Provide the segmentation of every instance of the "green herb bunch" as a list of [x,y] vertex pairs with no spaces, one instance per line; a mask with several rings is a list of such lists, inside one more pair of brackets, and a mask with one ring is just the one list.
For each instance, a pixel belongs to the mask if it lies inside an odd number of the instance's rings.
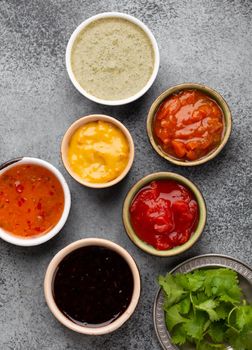
[[201,269],[190,273],[173,275],[159,276],[158,282],[163,290],[165,298],[164,303],[165,318],[167,328],[171,335],[174,344],[181,345],[188,343],[194,344],[197,350],[219,350],[226,349],[225,345],[230,345],[236,350],[252,350],[252,305],[248,305],[244,298],[239,284],[238,277],[236,272],[225,268],[217,269]]

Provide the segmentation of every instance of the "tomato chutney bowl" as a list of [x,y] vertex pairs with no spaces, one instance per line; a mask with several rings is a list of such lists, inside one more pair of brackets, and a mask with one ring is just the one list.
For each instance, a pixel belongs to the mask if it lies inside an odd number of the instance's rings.
[[178,174],[170,172],[159,172],[148,175],[140,180],[131,188],[126,197],[123,206],[123,221],[126,232],[133,243],[145,252],[154,255],[162,257],[167,257],[177,255],[184,252],[193,246],[201,236],[205,226],[207,213],[204,199],[199,189],[188,179]]
[[67,246],[57,253],[51,261],[46,272],[44,282],[44,291],[47,304],[52,313],[61,324],[70,329],[81,334],[92,335],[103,335],[114,331],[120,327],[131,317],[139,301],[141,285],[139,270],[134,260],[126,250],[117,244],[111,241],[99,238],[86,238],[77,241]]
[[68,217],[71,204],[71,198],[68,186],[62,174],[51,164],[41,159],[28,157],[23,157],[8,161],[0,166],[0,238],[10,243],[21,246],[34,246],[44,243],[58,234],[64,225]]
[[218,155],[226,144],[231,133],[232,123],[232,119],[230,110],[226,102],[218,92],[207,86],[194,83],[184,83],[170,88],[161,94],[153,103],[149,111],[147,119],[147,131],[150,143],[156,152],[162,157],[174,164],[182,166],[192,166],[202,164],[212,159]]

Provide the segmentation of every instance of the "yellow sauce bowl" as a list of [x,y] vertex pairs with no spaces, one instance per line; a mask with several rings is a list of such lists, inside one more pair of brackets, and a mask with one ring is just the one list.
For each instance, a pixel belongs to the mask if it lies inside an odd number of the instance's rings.
[[[134,145],[133,140],[127,128],[120,122],[116,119],[105,115],[97,114],[86,116],[81,118],[71,125],[64,135],[61,146],[61,154],[63,163],[66,169],[74,179],[83,185],[94,188],[104,188],[112,186],[122,180],[128,173],[132,165],[134,158]],[[111,167],[111,171],[102,173],[99,179],[99,170],[95,170],[95,163],[99,158],[99,151],[96,152],[96,147],[107,147],[105,158],[106,162],[105,166],[107,170]],[[116,151],[117,144],[112,142],[104,145],[101,141],[105,133],[114,140],[120,140],[119,148],[123,149],[122,157],[122,161],[117,160],[121,158]],[[81,154],[77,161],[73,161],[78,151],[83,152],[84,158]],[[115,166],[114,160],[118,161],[119,167]],[[94,167],[92,163],[94,161]],[[97,132],[95,133],[95,128]],[[83,170],[82,168],[83,161]]]

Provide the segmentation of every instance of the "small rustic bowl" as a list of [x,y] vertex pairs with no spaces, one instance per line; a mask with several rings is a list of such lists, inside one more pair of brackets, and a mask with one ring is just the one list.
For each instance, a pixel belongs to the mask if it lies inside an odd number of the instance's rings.
[[[155,151],[162,157],[174,164],[182,166],[193,166],[202,164],[212,159],[217,156],[224,147],[228,140],[231,133],[232,125],[232,119],[231,112],[226,102],[223,98],[218,92],[211,88],[207,86],[195,83],[185,83],[171,87],[163,92],[154,102],[151,107],[148,114],[147,121],[147,131],[150,142]],[[206,94],[211,98],[217,102],[223,113],[224,119],[224,131],[223,136],[221,142],[218,147],[205,156],[197,160],[193,161],[185,161],[171,156],[163,151],[159,145],[154,133],[153,129],[153,125],[155,118],[156,113],[159,107],[164,100],[169,96],[175,93],[177,93],[184,90],[198,90]]]
[[[206,205],[203,197],[201,193],[197,187],[188,179],[178,174],[169,172],[157,172],[159,173],[154,173],[147,176],[138,181],[131,189],[128,193],[125,199],[123,206],[123,221],[125,229],[129,237],[135,245],[147,253],[157,256],[163,257],[167,257],[177,255],[183,253],[194,245],[200,237],[202,233],[206,223]],[[182,245],[173,248],[168,250],[157,250],[152,246],[146,243],[139,238],[135,232],[131,224],[130,215],[130,206],[134,198],[139,191],[145,186],[149,183],[155,180],[173,180],[178,182],[185,186],[191,190],[195,197],[197,201],[199,209],[199,221],[194,233],[193,233],[188,241]]]
[[[152,33],[146,25],[136,18],[130,15],[124,13],[114,12],[107,12],[105,13],[101,13],[91,17],[86,20],[79,25],[72,34],[67,45],[66,54],[66,66],[69,77],[71,81],[77,90],[84,96],[90,100],[100,104],[107,105],[122,105],[127,104],[136,100],[139,98],[149,90],[156,78],[159,69],[160,59],[159,51],[157,43],[155,38]],[[127,98],[118,100],[107,100],[99,98],[87,92],[79,83],[75,77],[72,69],[71,62],[71,53],[73,45],[79,33],[87,26],[91,23],[97,20],[104,18],[121,18],[129,21],[133,23],[142,29],[146,34],[152,44],[155,60],[152,74],[149,80],[146,84],[140,91],[133,95]]]
[[[133,140],[130,133],[126,127],[120,122],[116,119],[112,117],[100,114],[91,115],[85,116],[79,119],[70,126],[66,132],[63,138],[61,146],[61,154],[63,163],[66,169],[71,176],[77,181],[81,184],[93,188],[104,188],[112,186],[116,184],[122,180],[126,176],[130,169],[133,163],[134,157],[134,145]],[[125,136],[128,141],[130,151],[129,152],[129,160],[127,165],[122,173],[118,177],[111,181],[104,183],[95,183],[89,182],[83,179],[74,172],[71,168],[69,164],[67,155],[70,141],[72,136],[77,129],[85,124],[91,122],[98,121],[101,120],[113,124],[117,127],[123,132]]]
[[[141,282],[138,268],[132,256],[123,248],[117,244],[105,239],[95,238],[86,238],[77,241],[67,246],[58,252],[51,261],[46,272],[44,282],[44,291],[47,304],[54,316],[66,327],[76,332],[89,335],[103,335],[114,331],[123,325],[131,316],[135,310],[139,300],[141,288]],[[114,251],[124,258],[124,259],[128,264],[131,270],[133,278],[133,292],[131,301],[128,307],[123,314],[110,324],[99,327],[86,327],[75,323],[69,319],[60,311],[55,302],[53,295],[53,286],[55,274],[60,263],[67,255],[75,250],[87,246],[101,246]]]
[[38,165],[47,169],[53,174],[54,174],[59,181],[62,187],[64,194],[64,209],[61,217],[57,224],[48,232],[39,236],[30,238],[22,238],[11,234],[4,230],[0,228],[0,238],[6,241],[15,245],[22,246],[35,246],[44,243],[54,237],[61,230],[65,223],[68,217],[71,205],[71,198],[69,188],[63,176],[58,169],[49,163],[43,160],[37,158],[25,157],[21,157],[9,161],[5,163],[0,166],[0,174],[2,174],[9,169],[16,166],[18,164],[33,164]]

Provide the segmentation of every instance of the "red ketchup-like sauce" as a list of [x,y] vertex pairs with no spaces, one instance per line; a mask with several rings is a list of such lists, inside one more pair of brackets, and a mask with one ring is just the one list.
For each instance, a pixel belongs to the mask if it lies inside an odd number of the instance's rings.
[[138,237],[145,242],[151,245],[158,250],[167,250],[183,244],[189,240],[195,229],[198,223],[199,213],[198,204],[193,193],[185,186],[173,180],[161,180],[157,181],[153,181],[139,191],[131,203],[130,209],[131,223]]

